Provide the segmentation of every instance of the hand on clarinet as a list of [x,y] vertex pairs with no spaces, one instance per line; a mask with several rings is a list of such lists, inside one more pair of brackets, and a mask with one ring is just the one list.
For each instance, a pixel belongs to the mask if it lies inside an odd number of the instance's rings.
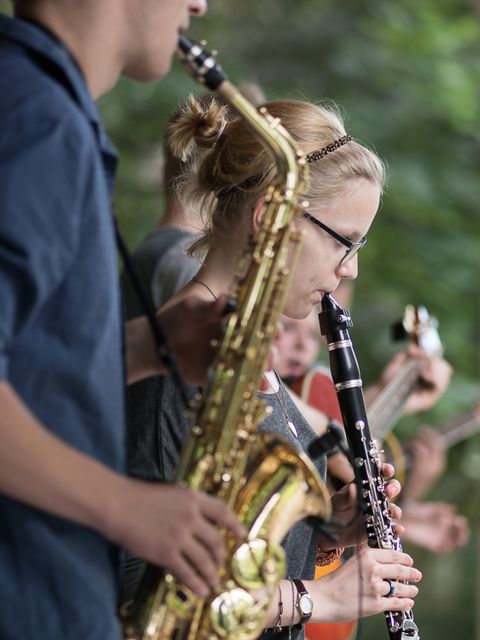
[[[327,551],[335,547],[343,547],[354,546],[366,542],[367,538],[364,520],[359,508],[357,488],[353,481],[332,496],[332,519],[341,526],[332,529],[336,542],[324,534],[320,535],[320,549]],[[390,500],[398,496],[401,490],[401,485],[397,479],[391,479],[395,471],[391,464],[383,463],[380,468],[383,477],[387,480],[384,490],[386,497]],[[391,503],[390,507],[391,517],[393,521],[401,520],[402,510],[398,505]],[[394,529],[397,535],[401,535],[404,531],[404,527],[396,522],[394,522]]]
[[[387,611],[409,611],[414,605],[414,599],[419,590],[415,584],[421,580],[422,574],[414,567],[412,558],[406,553],[389,549],[374,549],[364,546],[337,570],[326,575],[312,583],[310,589],[315,601],[319,603],[318,612],[322,622],[339,622],[357,619],[360,611],[363,617]],[[392,589],[394,593],[388,596]]]

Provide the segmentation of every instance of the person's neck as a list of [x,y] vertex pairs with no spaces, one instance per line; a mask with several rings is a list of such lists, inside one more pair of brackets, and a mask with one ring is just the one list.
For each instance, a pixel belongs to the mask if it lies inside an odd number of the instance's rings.
[[197,280],[208,286],[214,293],[216,297],[222,294],[227,294],[231,293],[231,288],[234,278],[238,261],[238,255],[233,249],[230,254],[227,250],[222,250],[218,248],[212,248],[209,251],[201,267],[196,275]]
[[[92,97],[96,99],[112,88],[118,79],[122,69],[118,48],[118,32],[115,34],[111,24],[115,24],[115,17],[110,15],[109,22],[106,21],[107,13],[103,8],[94,12],[93,3],[79,3],[57,4],[45,2],[31,5],[16,12],[16,17],[25,19],[37,23],[53,34],[68,50],[78,65],[84,77]],[[102,2],[96,6],[102,7]]]
[[196,234],[200,234],[202,230],[201,225],[198,220],[187,215],[183,207],[176,197],[167,201],[166,209],[163,217],[160,223],[159,227],[174,227]]

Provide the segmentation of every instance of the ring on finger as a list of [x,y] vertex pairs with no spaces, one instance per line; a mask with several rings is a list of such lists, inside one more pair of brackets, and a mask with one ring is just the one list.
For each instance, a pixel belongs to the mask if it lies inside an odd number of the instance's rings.
[[389,579],[384,579],[384,580],[389,586],[389,590],[385,597],[392,597],[395,595],[397,588],[397,582]]

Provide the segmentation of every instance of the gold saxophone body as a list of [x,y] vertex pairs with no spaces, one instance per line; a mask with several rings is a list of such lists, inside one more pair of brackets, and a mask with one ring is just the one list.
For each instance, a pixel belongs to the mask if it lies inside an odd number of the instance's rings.
[[[225,501],[236,513],[248,532],[247,540],[241,544],[226,532],[227,559],[221,571],[220,584],[208,598],[200,598],[175,578],[148,565],[134,599],[123,613],[125,637],[130,640],[252,640],[260,635],[265,625],[269,604],[286,570],[285,554],[280,544],[289,529],[306,516],[317,516],[326,521],[330,516],[330,501],[324,484],[309,458],[274,434],[259,433],[257,428],[266,414],[265,404],[256,396],[285,299],[290,273],[300,248],[301,235],[292,229],[292,219],[302,211],[301,198],[307,187],[307,166],[295,143],[277,119],[251,105],[225,77],[221,69],[209,53],[181,36],[181,56],[194,75],[203,78],[205,84],[222,94],[260,138],[275,160],[277,173],[267,192],[263,224],[240,259],[235,280],[236,309],[228,318],[224,337],[218,347],[205,395],[196,410],[194,425],[183,451],[177,475],[177,484],[203,491]],[[287,261],[288,250],[294,257]]]

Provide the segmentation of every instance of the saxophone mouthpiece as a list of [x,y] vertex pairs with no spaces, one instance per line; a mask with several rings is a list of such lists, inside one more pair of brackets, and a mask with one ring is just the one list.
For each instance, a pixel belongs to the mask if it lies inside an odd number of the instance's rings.
[[215,55],[207,50],[199,44],[192,41],[182,33],[179,35],[177,47],[177,56],[187,69],[194,79],[203,84],[213,91],[217,90],[220,86],[227,78],[223,70],[216,60]]

